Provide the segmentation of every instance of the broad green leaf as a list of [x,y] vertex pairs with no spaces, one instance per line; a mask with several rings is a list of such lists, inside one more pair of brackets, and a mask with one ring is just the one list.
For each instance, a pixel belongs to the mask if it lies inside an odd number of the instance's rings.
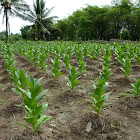
[[16,122],[16,123],[25,127],[30,130],[33,130],[30,128],[26,125],[22,123],[18,122]]
[[31,95],[32,99],[35,99],[37,95],[38,95],[41,90],[41,84],[40,86],[36,86],[31,92]]
[[26,97],[31,98],[31,93],[26,91],[27,90],[25,90],[21,88],[18,89],[22,92],[21,93],[25,95]]
[[27,97],[25,97],[24,100],[24,104],[29,107],[29,108],[34,109],[37,105],[36,101],[31,99]]
[[44,114],[48,106],[48,103],[44,103],[40,105],[42,105],[42,108],[39,114],[40,115]]
[[90,104],[90,105],[98,115],[99,112],[99,109],[93,105]]
[[47,120],[51,119],[51,117],[49,116],[41,116],[37,121],[35,125],[36,128],[38,128],[44,124]]
[[41,100],[48,90],[47,88],[46,90],[45,90],[38,95],[35,99],[35,100],[37,103]]

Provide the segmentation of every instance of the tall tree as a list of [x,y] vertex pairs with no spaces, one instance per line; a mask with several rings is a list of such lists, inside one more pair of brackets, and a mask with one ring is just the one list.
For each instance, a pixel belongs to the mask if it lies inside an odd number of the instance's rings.
[[17,16],[21,17],[21,12],[24,11],[25,11],[26,7],[27,7],[24,1],[25,0],[0,0],[0,15],[3,11],[3,22],[5,17],[6,19],[6,43],[8,43],[8,32],[10,32],[9,15],[10,16]]
[[52,21],[55,20],[53,19],[58,17],[54,16],[49,17],[49,15],[51,12],[53,8],[49,9],[45,7],[46,2],[43,0],[36,0],[33,4],[33,11],[29,5],[28,6],[28,10],[26,11],[25,12],[23,16],[22,17],[23,19],[31,22],[36,25],[37,31],[37,38],[40,39],[40,32],[43,31],[43,36],[45,36],[45,33],[51,34],[50,33],[48,30],[48,27],[52,26]]

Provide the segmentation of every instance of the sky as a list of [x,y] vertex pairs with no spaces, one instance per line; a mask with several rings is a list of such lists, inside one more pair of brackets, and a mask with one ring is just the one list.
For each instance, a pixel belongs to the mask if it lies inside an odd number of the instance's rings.
[[[101,7],[102,6],[107,5],[111,5],[111,0],[45,0],[46,2],[46,7],[50,9],[50,8],[54,7],[54,8],[51,13],[50,16],[56,16],[60,17],[57,19],[62,19],[67,17],[72,14],[72,13],[78,9],[86,7],[86,3],[87,4],[94,6],[96,5]],[[21,19],[17,17],[9,17],[10,28],[10,32],[15,33],[13,34],[18,33],[20,33],[20,28],[26,25],[30,25],[33,24],[27,21],[24,21]],[[3,17],[1,13],[0,18],[0,32],[4,30],[5,30],[6,26],[5,28],[5,21],[3,25],[2,23]],[[28,4],[32,6],[33,4],[33,0],[25,0],[27,4]]]

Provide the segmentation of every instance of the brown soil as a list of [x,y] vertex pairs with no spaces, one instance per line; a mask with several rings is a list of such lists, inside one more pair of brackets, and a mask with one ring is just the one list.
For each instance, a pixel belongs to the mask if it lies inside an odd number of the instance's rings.
[[[85,58],[86,65],[86,75],[80,77],[79,81],[79,85],[75,87],[74,91],[70,91],[67,86],[65,77],[68,76],[68,72],[61,63],[62,69],[63,74],[56,80],[52,78],[50,66],[52,64],[50,60],[54,58],[53,56],[49,56],[47,60],[48,65],[47,70],[43,72],[31,62],[24,57],[19,55],[20,54],[15,53],[16,67],[21,68],[26,72],[31,75],[38,79],[44,77],[41,82],[42,90],[48,89],[47,95],[43,98],[42,102],[48,102],[49,104],[45,115],[52,116],[52,119],[46,122],[39,130],[38,134],[34,136],[32,133],[22,126],[15,123],[16,121],[21,122],[26,124],[24,117],[24,110],[19,107],[16,107],[15,104],[19,104],[24,105],[20,95],[16,95],[11,89],[15,86],[9,81],[7,72],[5,69],[5,65],[4,61],[0,58],[0,134],[0,140],[118,140],[140,140],[140,98],[137,99],[133,97],[133,95],[129,94],[129,90],[131,87],[130,83],[134,82],[134,78],[140,78],[140,65],[132,61],[132,67],[131,74],[127,79],[122,75],[120,69],[120,65],[115,59],[112,54],[112,60],[110,66],[112,74],[109,80],[109,87],[106,91],[112,91],[107,101],[111,103],[106,109],[102,111],[99,118],[89,105],[88,100],[92,100],[91,99],[88,93],[92,92],[92,81],[96,81],[99,75],[102,70],[100,63],[101,54],[98,58],[92,61],[89,57]],[[78,66],[77,59],[76,57],[72,57],[70,63],[75,66]]]

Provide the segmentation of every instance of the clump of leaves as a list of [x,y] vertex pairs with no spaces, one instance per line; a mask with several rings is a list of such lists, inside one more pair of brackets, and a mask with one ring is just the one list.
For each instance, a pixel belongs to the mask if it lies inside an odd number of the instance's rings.
[[130,75],[131,71],[131,62],[128,57],[124,58],[123,58],[121,63],[122,67],[123,68],[119,68],[122,70],[123,76],[124,74],[126,78],[127,77]]
[[104,78],[107,82],[111,74],[111,70],[107,67],[109,66],[106,66],[102,65],[103,72],[101,73],[100,74],[100,78]]
[[29,89],[25,90],[21,88],[19,88],[20,92],[24,95],[24,103],[25,105],[23,106],[19,105],[15,105],[21,107],[25,110],[25,120],[33,127],[31,128],[28,126],[22,123],[18,122],[17,123],[25,127],[30,130],[32,130],[34,134],[36,134],[38,130],[38,128],[44,124],[47,120],[51,119],[51,117],[49,116],[45,116],[47,115],[41,116],[41,115],[45,113],[47,106],[48,108],[48,103],[46,103],[46,102],[39,105],[38,104],[41,99],[42,99],[45,94],[46,94],[47,90],[44,91],[39,94],[39,93],[41,90],[41,85],[39,85],[39,83],[42,78],[41,78],[38,80],[34,78],[31,76],[29,76],[29,81],[28,79],[27,83],[29,87]]
[[19,88],[25,89],[25,88],[27,85],[27,77],[28,77],[26,73],[23,73],[25,72],[21,69],[20,69],[16,71],[15,71],[13,75],[14,76],[9,78],[16,86],[16,88],[11,89],[17,93],[19,93]]
[[44,71],[47,66],[46,61],[46,57],[44,53],[45,52],[41,52],[39,59],[39,66],[42,71]]
[[70,56],[67,54],[63,54],[63,63],[67,69],[69,66]]
[[67,85],[72,91],[74,88],[79,82],[78,79],[81,77],[78,77],[79,73],[77,73],[77,69],[73,66],[70,65],[69,67],[70,69],[69,76],[67,77],[65,77],[67,81]]
[[57,76],[60,76],[62,73],[60,67],[59,68],[60,59],[56,58],[55,57],[53,61],[51,58],[51,60],[53,64],[51,67],[53,73],[52,77],[55,79],[59,77]]
[[84,61],[80,60],[79,61],[79,70],[82,75],[85,74],[86,70],[86,65]]
[[103,78],[98,78],[97,83],[97,84],[93,82],[93,92],[95,93],[89,93],[90,97],[91,95],[92,101],[93,102],[89,101],[91,103],[90,105],[94,110],[97,114],[98,115],[99,115],[101,111],[107,107],[107,106],[111,104],[109,103],[106,105],[104,105],[104,103],[108,97],[108,96],[110,93],[110,92],[103,94],[107,89],[109,85],[108,82],[104,82],[107,81]]
[[135,97],[139,97],[140,95],[140,79],[139,77],[133,85],[131,82],[132,90],[131,88],[130,92],[135,95]]
[[136,48],[135,59],[137,63],[140,63],[140,48]]

